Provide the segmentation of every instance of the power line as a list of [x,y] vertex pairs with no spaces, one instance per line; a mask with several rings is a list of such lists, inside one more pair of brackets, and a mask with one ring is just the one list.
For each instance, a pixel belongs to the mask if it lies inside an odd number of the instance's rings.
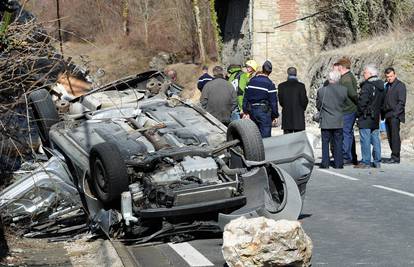
[[274,27],[274,29],[280,28],[294,23],[300,21],[306,20],[307,19],[318,15],[322,13],[324,13],[331,10],[339,5],[338,4],[330,7],[317,12],[311,14],[294,20],[284,23]]

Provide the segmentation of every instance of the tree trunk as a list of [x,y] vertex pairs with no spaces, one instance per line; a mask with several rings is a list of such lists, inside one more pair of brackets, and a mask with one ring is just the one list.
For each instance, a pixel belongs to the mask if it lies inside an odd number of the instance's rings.
[[196,22],[196,26],[199,42],[199,48],[200,60],[203,64],[204,63],[206,62],[206,58],[204,45],[203,38],[202,29],[202,25],[200,17],[200,12],[198,4],[198,0],[193,0],[193,9],[195,17]]
[[129,32],[129,23],[128,19],[129,15],[129,7],[128,0],[124,0],[123,3],[123,10],[122,14],[123,22],[123,31],[126,36],[128,36]]

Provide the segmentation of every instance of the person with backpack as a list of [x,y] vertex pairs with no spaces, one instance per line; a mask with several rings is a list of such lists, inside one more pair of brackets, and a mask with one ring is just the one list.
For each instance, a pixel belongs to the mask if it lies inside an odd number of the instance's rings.
[[228,68],[228,72],[229,76],[228,80],[233,86],[237,93],[237,99],[238,105],[237,109],[232,112],[232,120],[240,119],[240,112],[242,112],[243,99],[246,88],[250,78],[252,78],[258,67],[257,61],[252,60],[248,60],[246,63],[246,72],[242,71],[241,65],[235,64],[231,64]]
[[384,102],[385,95],[384,82],[378,78],[378,71],[374,64],[369,64],[364,68],[363,75],[365,80],[361,85],[361,89],[358,100],[357,113],[357,122],[359,127],[362,159],[361,164],[353,166],[356,168],[371,168],[371,144],[373,147],[373,162],[372,166],[376,168],[380,168],[381,158],[381,144],[379,134],[379,127],[381,112]]

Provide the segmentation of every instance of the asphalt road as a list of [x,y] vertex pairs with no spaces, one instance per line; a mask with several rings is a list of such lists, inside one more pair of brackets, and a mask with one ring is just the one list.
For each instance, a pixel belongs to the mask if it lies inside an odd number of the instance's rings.
[[[348,166],[341,170],[319,170],[316,166],[308,186],[303,213],[301,219],[305,230],[311,238],[314,246],[312,262],[313,266],[409,266],[414,265],[414,164],[403,162],[399,165],[383,165],[381,169],[369,169],[359,170]],[[151,246],[130,248],[137,261],[143,266],[223,266],[225,262],[221,254],[221,238],[196,240],[179,244],[160,244]]]

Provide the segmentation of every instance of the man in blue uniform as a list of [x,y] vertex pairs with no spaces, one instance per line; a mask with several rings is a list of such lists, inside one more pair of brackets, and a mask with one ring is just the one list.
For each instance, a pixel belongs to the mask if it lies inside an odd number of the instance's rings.
[[202,91],[206,83],[212,80],[213,80],[213,78],[208,72],[208,66],[205,66],[205,64],[202,68],[203,73],[199,78],[197,84],[197,88],[201,91]]
[[265,61],[262,67],[262,72],[258,74],[250,80],[246,88],[243,101],[243,106],[244,118],[251,118],[257,125],[263,138],[270,137],[271,133],[272,121],[276,124],[279,116],[278,112],[277,97],[277,92],[275,84],[268,77],[272,71],[272,65],[270,61]]

